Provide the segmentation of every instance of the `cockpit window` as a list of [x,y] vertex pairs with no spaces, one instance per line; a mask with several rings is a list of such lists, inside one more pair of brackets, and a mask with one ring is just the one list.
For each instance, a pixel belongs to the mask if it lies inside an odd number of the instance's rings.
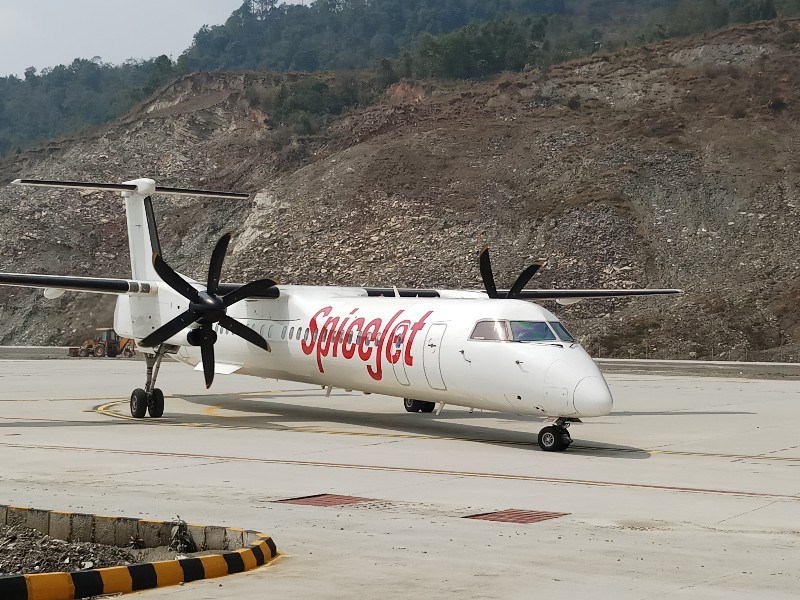
[[566,342],[571,343],[575,341],[573,337],[561,322],[555,321],[557,322],[550,322],[550,325],[556,333],[561,340]]
[[471,340],[494,341],[507,341],[509,337],[505,321],[485,320],[477,323],[470,337]]
[[510,323],[513,341],[522,342],[555,341],[556,337],[553,332],[545,322],[521,321],[511,321]]

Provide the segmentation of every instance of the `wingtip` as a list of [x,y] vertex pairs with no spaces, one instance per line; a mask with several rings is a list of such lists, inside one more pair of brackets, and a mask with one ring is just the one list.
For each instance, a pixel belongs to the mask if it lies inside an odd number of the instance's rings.
[[11,184],[16,185],[21,185],[23,180],[18,178],[12,181]]

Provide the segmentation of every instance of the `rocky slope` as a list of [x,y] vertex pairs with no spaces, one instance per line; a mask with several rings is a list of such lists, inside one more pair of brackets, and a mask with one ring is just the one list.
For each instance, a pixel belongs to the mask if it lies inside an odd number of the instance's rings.
[[[477,253],[484,243],[492,245],[497,280],[509,284],[529,260],[545,256],[550,262],[532,283],[541,287],[657,286],[686,288],[681,298],[591,301],[556,310],[595,355],[798,360],[800,335],[800,265],[796,258],[800,229],[800,166],[797,156],[800,72],[800,21],[758,24],[564,64],[545,73],[510,74],[483,83],[402,82],[389,89],[379,104],[344,115],[322,135],[298,138],[276,151],[270,117],[248,103],[248,88],[280,85],[282,76],[199,73],[180,80],[115,125],[81,139],[65,140],[0,165],[5,182],[19,176],[117,181],[147,175],[163,184],[254,191],[254,201],[156,200],[166,257],[183,271],[201,278],[215,239],[226,230],[239,235],[224,274],[228,281],[270,275],[289,283],[478,287]],[[125,277],[129,270],[121,201],[111,195],[41,191],[9,186],[1,189],[0,270]],[[71,343],[95,325],[109,323],[112,301],[82,294],[46,301],[39,292],[0,291],[0,343]]]

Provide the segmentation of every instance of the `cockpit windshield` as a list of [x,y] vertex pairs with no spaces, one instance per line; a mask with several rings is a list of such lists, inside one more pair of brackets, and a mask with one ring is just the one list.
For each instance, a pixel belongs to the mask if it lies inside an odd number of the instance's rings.
[[485,320],[477,323],[470,337],[471,340],[490,341],[508,341],[509,337],[506,322],[493,320]]
[[557,321],[549,323],[560,339],[566,342],[571,343],[575,341],[573,337],[562,323]]
[[561,341],[573,344],[574,340],[562,323],[555,321],[551,322],[537,321],[509,321],[488,319],[477,322],[470,336],[471,340],[485,341],[544,342],[552,342]]
[[510,321],[510,326],[512,334],[512,340],[518,342],[529,342],[552,341],[556,341],[556,336],[550,328],[547,323],[543,322],[525,321]]

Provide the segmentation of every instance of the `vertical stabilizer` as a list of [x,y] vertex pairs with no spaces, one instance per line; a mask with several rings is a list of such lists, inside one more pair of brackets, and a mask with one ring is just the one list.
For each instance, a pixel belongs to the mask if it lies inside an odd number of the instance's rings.
[[151,179],[138,179],[124,183],[136,186],[136,191],[123,191],[125,205],[132,278],[138,280],[157,280],[158,276],[153,266],[152,259],[154,250],[160,252],[153,214],[151,196],[156,190],[155,181]]

